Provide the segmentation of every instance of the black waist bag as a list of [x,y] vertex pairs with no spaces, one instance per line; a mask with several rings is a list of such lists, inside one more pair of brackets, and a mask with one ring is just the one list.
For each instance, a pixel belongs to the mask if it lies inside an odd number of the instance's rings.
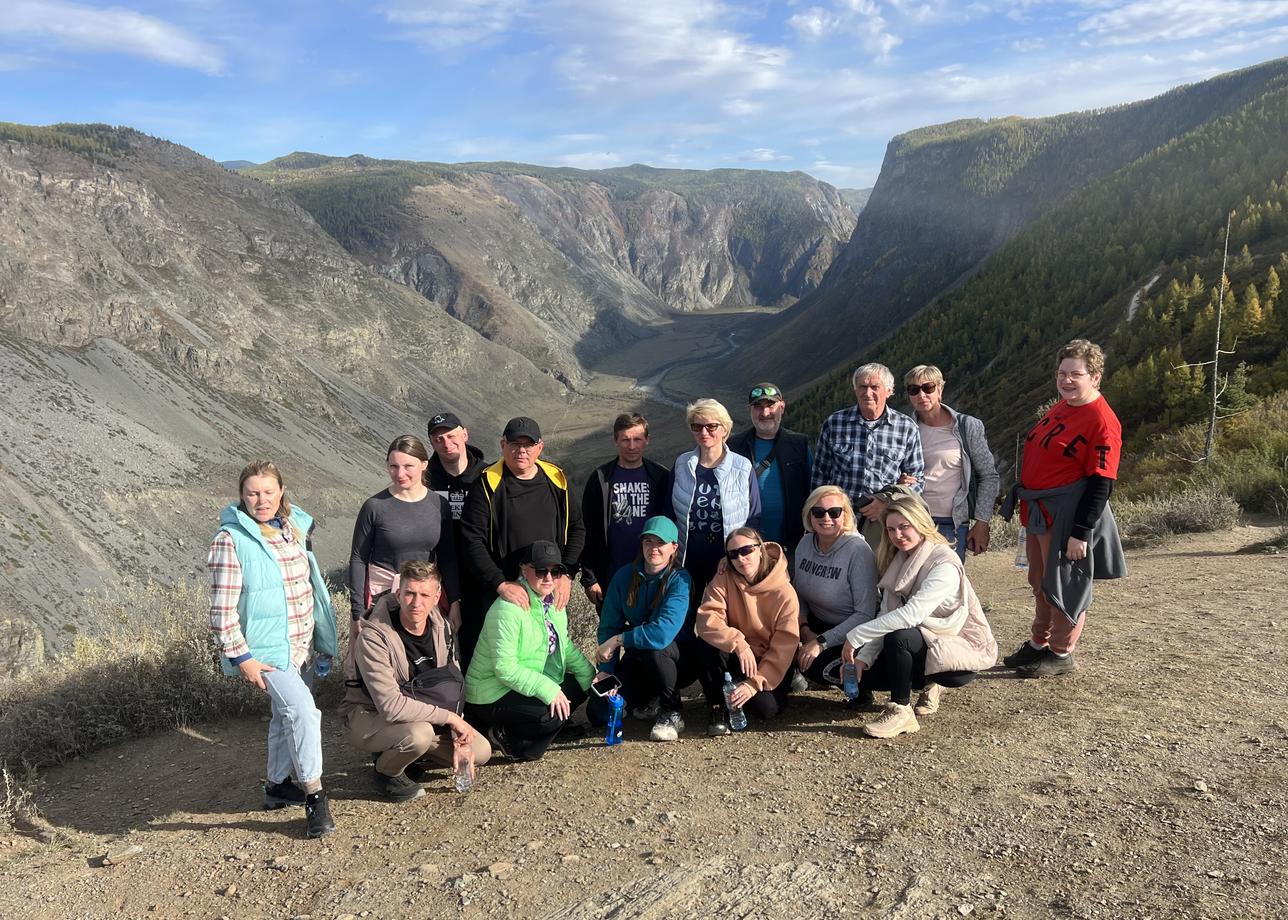
[[464,678],[458,666],[453,663],[446,666],[427,669],[423,670],[410,680],[402,684],[401,688],[406,695],[418,701],[442,708],[459,715],[463,712],[464,692]]

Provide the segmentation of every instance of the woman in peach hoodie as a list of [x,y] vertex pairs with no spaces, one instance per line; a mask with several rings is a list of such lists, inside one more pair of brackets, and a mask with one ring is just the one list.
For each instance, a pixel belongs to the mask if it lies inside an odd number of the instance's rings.
[[732,705],[744,708],[751,717],[763,720],[776,716],[785,703],[790,688],[795,654],[799,644],[799,601],[789,581],[786,555],[781,545],[765,541],[755,529],[744,527],[734,530],[725,543],[726,560],[708,586],[696,618],[696,633],[711,650],[701,680],[708,703],[713,707],[707,734],[714,736],[729,733],[722,692],[724,674],[729,672],[736,684]]

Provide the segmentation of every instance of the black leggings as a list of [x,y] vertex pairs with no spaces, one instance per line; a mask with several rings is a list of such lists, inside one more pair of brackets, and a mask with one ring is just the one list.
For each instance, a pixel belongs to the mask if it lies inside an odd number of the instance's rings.
[[[616,666],[615,673],[622,683],[620,692],[630,709],[643,708],[656,698],[660,712],[681,711],[680,689],[691,683],[700,676],[702,665],[696,642],[673,642],[661,650],[641,649],[627,649]],[[592,694],[588,701],[586,715],[593,725],[605,725],[608,718],[608,705],[603,699]]]
[[[704,649],[705,667],[699,677],[707,702],[712,706],[724,706],[723,685],[725,671],[730,674],[735,684],[746,679],[736,654],[722,651],[702,642],[700,646]],[[758,692],[742,707],[750,717],[760,720],[773,719],[785,707],[795,668],[793,663],[776,688]]]
[[[844,638],[842,642],[823,650],[803,673],[805,677],[811,681],[836,687],[840,687],[842,683],[840,672],[840,659]],[[832,627],[811,615],[807,615],[807,625],[817,635],[821,635]]]
[[922,689],[928,681],[950,688],[961,687],[973,680],[977,671],[948,671],[925,676],[926,650],[925,642],[920,629],[913,627],[890,632],[885,636],[882,650],[872,667],[865,669],[860,684],[862,690],[889,690],[892,702],[906,705],[910,702],[912,688]]
[[[466,719],[476,728],[483,730],[492,727],[504,729],[507,753],[521,761],[534,761],[541,758],[567,720],[551,716],[549,705],[536,698],[524,696],[512,690],[491,704],[466,704]],[[588,696],[572,674],[566,674],[560,688],[570,702],[570,712],[575,710]]]

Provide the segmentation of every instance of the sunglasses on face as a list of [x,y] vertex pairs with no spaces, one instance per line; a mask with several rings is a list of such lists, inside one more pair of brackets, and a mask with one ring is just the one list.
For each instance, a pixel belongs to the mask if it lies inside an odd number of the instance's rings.
[[824,508],[820,506],[812,506],[810,510],[811,517],[818,520],[822,520],[825,516],[835,520],[839,519],[844,513],[843,508],[839,507]]
[[781,397],[781,392],[775,387],[770,386],[768,387],[755,387],[750,392],[750,401],[754,401],[760,399],[769,399],[776,400]]
[[910,384],[906,386],[906,391],[909,396],[917,396],[920,392],[928,395],[935,392],[938,388],[938,383],[923,383],[921,384]]
[[730,562],[734,562],[739,558],[748,556],[759,549],[761,544],[749,544],[744,546],[726,551],[726,556]]
[[692,432],[697,433],[704,431],[708,433],[716,433],[721,427],[721,423],[692,423],[690,426]]
[[561,577],[567,572],[563,566],[555,566],[553,567],[533,567],[534,574],[540,579],[548,577],[552,577],[556,578]]

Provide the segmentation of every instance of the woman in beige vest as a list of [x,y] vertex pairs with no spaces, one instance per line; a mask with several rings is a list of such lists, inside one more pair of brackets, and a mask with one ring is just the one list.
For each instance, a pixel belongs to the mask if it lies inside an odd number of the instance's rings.
[[[917,717],[932,714],[939,708],[942,687],[960,687],[972,680],[977,672],[993,666],[997,656],[997,644],[961,562],[940,533],[920,497],[913,495],[894,495],[883,517],[884,529],[877,553],[878,587],[883,595],[880,615],[848,631],[842,650],[842,662],[856,664],[862,690],[890,690],[890,700],[881,715],[862,729],[871,737],[887,738],[920,730]],[[915,708],[909,703],[913,687],[921,689]]]

